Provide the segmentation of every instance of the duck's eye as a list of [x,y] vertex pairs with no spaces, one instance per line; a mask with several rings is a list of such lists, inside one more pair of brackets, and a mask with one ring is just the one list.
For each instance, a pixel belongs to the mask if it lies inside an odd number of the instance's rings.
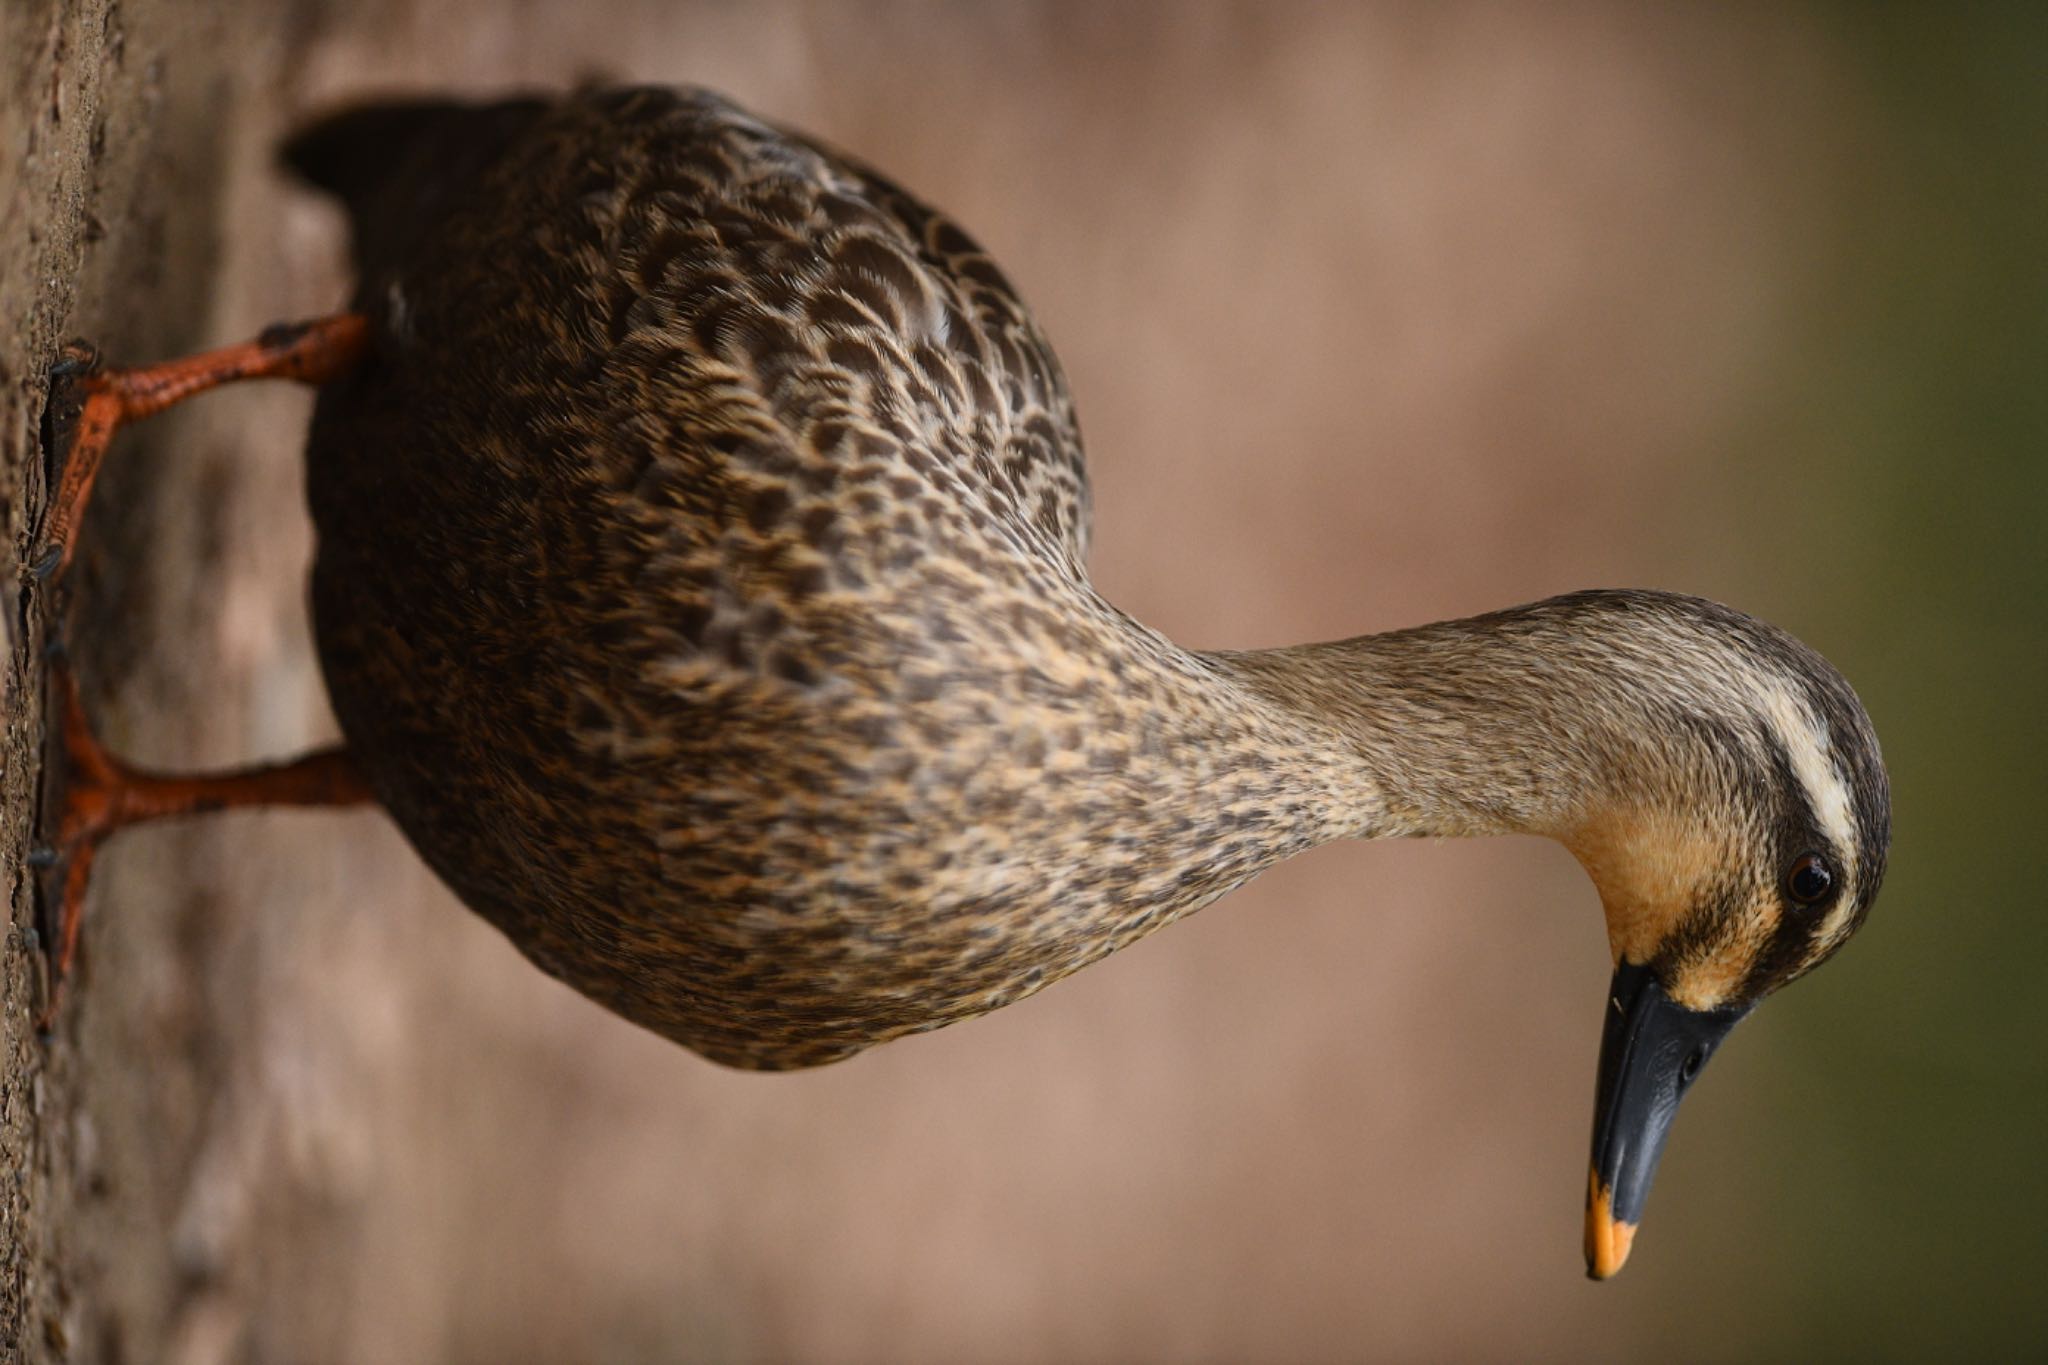
[[1818,854],[1809,853],[1801,857],[1793,866],[1787,878],[1787,891],[1793,901],[1802,905],[1811,905],[1822,899],[1831,889],[1834,878],[1825,860]]

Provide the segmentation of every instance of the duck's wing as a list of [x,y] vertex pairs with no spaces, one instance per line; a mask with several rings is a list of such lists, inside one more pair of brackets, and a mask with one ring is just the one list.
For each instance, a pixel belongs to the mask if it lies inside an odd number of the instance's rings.
[[[1080,565],[1085,558],[1091,524],[1083,448],[1073,405],[1055,353],[1019,294],[989,253],[954,221],[926,205],[871,168],[816,141],[790,134],[858,184],[862,197],[899,225],[905,242],[914,245],[916,260],[944,297],[946,325],[936,347],[952,372],[950,383],[968,388],[976,406],[1005,409],[1012,419],[991,454],[987,478],[1006,489],[1019,506],[1032,508],[1034,521]],[[863,270],[857,258],[848,267],[855,274]]]
[[[314,123],[285,144],[284,157],[302,176],[342,198],[351,215],[364,306],[394,331],[481,302],[492,270],[523,272],[507,285],[523,314],[553,319],[578,371],[632,376],[644,386],[643,406],[690,414],[701,430],[707,394],[718,392],[723,426],[764,439],[800,463],[816,455],[831,469],[858,469],[884,446],[945,502],[1025,537],[1022,553],[1048,554],[1079,574],[1088,538],[1088,495],[1080,435],[1058,359],[1011,283],[967,232],[872,170],[805,137],[770,126],[706,90],[640,88],[475,105],[427,101],[357,107]],[[717,483],[730,454],[682,441],[677,449],[690,465],[667,479]]]

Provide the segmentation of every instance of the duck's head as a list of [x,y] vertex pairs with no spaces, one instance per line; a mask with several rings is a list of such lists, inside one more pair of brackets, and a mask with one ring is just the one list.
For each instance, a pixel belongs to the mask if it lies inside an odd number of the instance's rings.
[[1613,608],[1629,618],[1628,647],[1602,680],[1620,689],[1589,704],[1636,711],[1621,751],[1607,755],[1608,791],[1559,833],[1599,887],[1615,966],[1604,1014],[1586,1228],[1588,1274],[1606,1279],[1624,1263],[1677,1105],[1729,1030],[1768,994],[1834,955],[1862,924],[1884,877],[1889,835],[1889,785],[1872,725],[1848,683],[1824,659],[1786,633],[1713,603],[1659,594],[1598,595],[1580,604],[1595,615]]

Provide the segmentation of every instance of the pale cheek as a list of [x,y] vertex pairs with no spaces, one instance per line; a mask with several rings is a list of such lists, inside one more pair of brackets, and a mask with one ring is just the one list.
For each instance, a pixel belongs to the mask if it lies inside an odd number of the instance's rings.
[[1660,907],[1650,907],[1639,904],[1617,904],[1602,897],[1607,925],[1611,956],[1616,965],[1625,960],[1643,964],[1654,957],[1657,945],[1663,938],[1670,916]]
[[1710,957],[1681,964],[1676,979],[1669,985],[1671,999],[1690,1009],[1713,1009],[1727,1003],[1740,989],[1776,931],[1780,913],[1774,901],[1760,899],[1747,906],[1731,932]]
[[1670,999],[1683,1007],[1695,1010],[1711,1010],[1725,1003],[1741,985],[1746,976],[1746,970],[1723,958],[1685,970],[1669,989]]
[[1695,821],[1654,813],[1630,812],[1590,821],[1564,840],[1599,889],[1607,920],[1611,949],[1616,961],[1648,962],[1697,902],[1703,889],[1722,879],[1732,854],[1726,842],[1703,831]]

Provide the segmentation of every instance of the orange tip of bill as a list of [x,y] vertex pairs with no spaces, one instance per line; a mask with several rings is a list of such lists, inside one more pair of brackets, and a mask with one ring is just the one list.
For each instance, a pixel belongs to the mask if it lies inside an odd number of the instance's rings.
[[1605,1280],[1617,1273],[1628,1259],[1637,1225],[1613,1219],[1610,1190],[1601,1185],[1597,1171],[1589,1173],[1589,1189],[1585,1231],[1585,1253],[1589,1277],[1595,1280]]

